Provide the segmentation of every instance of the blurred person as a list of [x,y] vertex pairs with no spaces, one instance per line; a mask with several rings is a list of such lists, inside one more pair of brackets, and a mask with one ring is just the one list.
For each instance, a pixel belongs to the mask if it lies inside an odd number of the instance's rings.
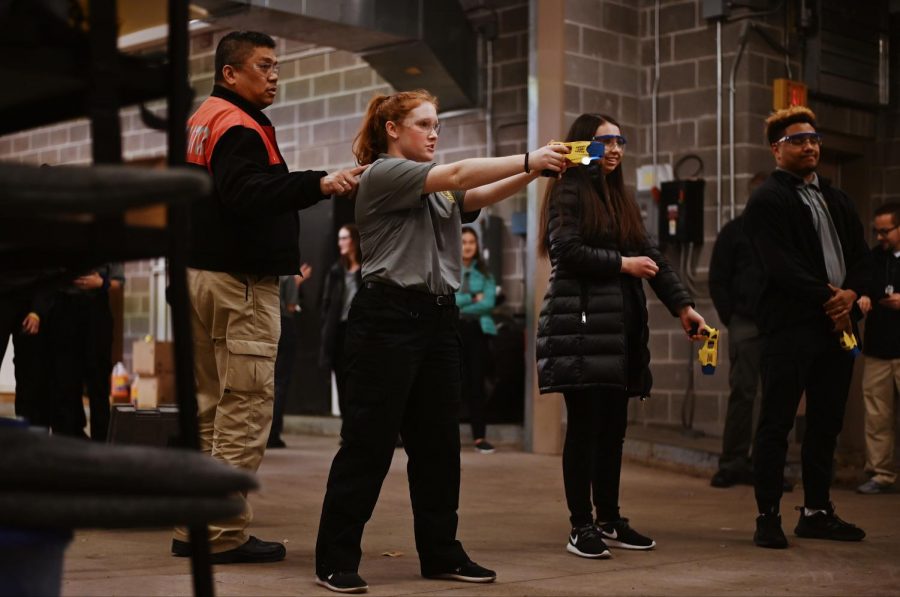
[[321,307],[321,338],[319,362],[321,366],[330,368],[334,374],[340,413],[343,418],[350,410],[346,398],[346,365],[344,355],[344,348],[347,325],[352,301],[362,285],[360,245],[359,231],[355,224],[349,223],[342,226],[338,232],[338,243],[339,257],[329,270],[322,292]]
[[[755,312],[763,281],[763,275],[744,230],[744,216],[739,215],[721,228],[714,246],[709,267],[709,285],[711,298],[721,321],[728,328],[729,381],[730,391],[722,441],[722,451],[719,461],[719,468],[710,481],[712,487],[724,488],[739,484],[754,484],[750,454],[753,426],[753,411],[759,385],[760,367],[760,335],[755,320]],[[759,171],[749,182],[750,193],[765,180],[766,174]],[[786,482],[785,490],[789,490],[792,486]]]
[[50,426],[55,433],[77,437],[88,438],[85,429],[88,422],[83,405],[83,395],[88,395],[90,418],[90,438],[95,441],[106,442],[110,417],[110,401],[112,364],[113,321],[109,300],[109,290],[124,285],[124,266],[120,263],[104,265],[75,278],[67,285],[54,292],[47,322],[47,349],[50,356],[52,413]]
[[277,449],[285,448],[286,444],[282,438],[284,415],[293,372],[297,343],[297,332],[294,319],[301,312],[299,288],[312,273],[312,268],[305,263],[300,266],[300,274],[279,276],[279,289],[281,320],[281,327],[274,371],[274,399],[272,424],[266,448]]
[[661,253],[650,244],[636,203],[627,195],[621,166],[626,142],[620,126],[610,115],[582,114],[573,122],[566,136],[566,141],[593,140],[605,144],[604,158],[586,167],[572,168],[547,188],[540,215],[540,252],[550,257],[551,273],[537,328],[536,353],[540,393],[563,392],[568,416],[562,462],[565,493],[571,527],[565,549],[578,557],[602,559],[610,557],[609,547],[637,550],[652,550],[657,542],[635,530],[620,513],[619,494],[623,444],[626,431],[629,398],[649,396],[651,388],[648,317],[643,281],[647,282],[672,315],[679,318],[685,333],[691,338],[692,328],[702,329],[706,321],[694,310],[692,299]]
[[460,311],[460,334],[462,342],[463,378],[463,397],[467,404],[475,450],[483,455],[495,452],[494,446],[486,440],[485,403],[484,391],[486,368],[490,358],[489,336],[496,336],[497,329],[491,313],[496,304],[496,283],[488,268],[481,252],[477,234],[472,228],[463,227],[461,240],[462,246],[462,280],[460,289],[455,295],[457,305]]
[[19,290],[34,283],[40,276],[39,272],[20,274],[6,274],[0,288],[0,363],[2,363],[11,337],[14,354],[13,361],[15,384],[15,415],[27,420],[32,426],[50,427],[50,396],[47,390],[46,351],[46,325],[42,330],[42,324],[47,318],[51,305],[51,291]]
[[801,452],[804,501],[794,533],[799,537],[849,541],[862,541],[866,532],[836,516],[830,494],[836,441],[842,427],[855,357],[840,346],[840,333],[855,331],[855,320],[862,316],[855,303],[867,283],[869,252],[863,237],[862,226],[851,198],[817,174],[822,136],[818,133],[815,115],[808,107],[796,106],[776,111],[766,119],[765,132],[777,168],[752,194],[745,211],[745,228],[765,277],[757,309],[757,323],[763,336],[761,353],[762,399],[753,448],[754,483],[758,514],[753,543],[762,548],[785,548],[789,545],[782,529],[780,511],[789,431],[793,426],[801,396],[806,395],[806,423]]
[[873,229],[878,244],[872,251],[872,275],[868,290],[857,301],[866,317],[862,384],[865,409],[866,471],[871,478],[856,489],[858,493],[870,495],[891,492],[897,476],[894,456],[896,421],[895,399],[900,391],[900,203],[883,204],[875,210]]
[[479,583],[495,581],[496,573],[474,563],[456,538],[460,480],[459,406],[461,397],[461,366],[458,333],[459,314],[454,295],[461,282],[461,221],[473,221],[481,208],[511,196],[546,169],[556,172],[565,169],[567,147],[557,144],[518,156],[466,159],[442,166],[433,162],[441,125],[437,115],[437,99],[423,90],[376,96],[370,101],[353,150],[359,164],[370,166],[361,178],[355,204],[355,220],[360,231],[363,285],[350,308],[346,340],[346,393],[351,412],[343,418],[342,443],[331,466],[316,545],[316,582],[335,592],[365,592],[369,585],[358,575],[363,530],[372,513],[391,462],[399,431],[408,455],[407,466],[420,571],[424,577]]
[[[279,77],[275,40],[262,32],[232,31],[220,39],[215,52],[213,91],[188,120],[187,164],[210,174],[214,186],[211,195],[192,204],[192,234],[188,274],[198,411],[198,430],[201,450],[233,466],[255,472],[260,465],[270,433],[274,404],[274,370],[281,330],[279,275],[294,276],[300,271],[299,238],[300,217],[298,212],[334,195],[346,195],[355,189],[363,167],[352,168],[329,174],[322,171],[290,171],[279,150],[274,127],[263,111],[276,99]],[[247,532],[253,511],[245,496],[245,509],[240,515],[208,525],[212,563],[216,564],[273,562],[283,560],[287,552],[282,542],[261,540]],[[177,557],[190,556],[187,528],[175,528],[170,552]]]

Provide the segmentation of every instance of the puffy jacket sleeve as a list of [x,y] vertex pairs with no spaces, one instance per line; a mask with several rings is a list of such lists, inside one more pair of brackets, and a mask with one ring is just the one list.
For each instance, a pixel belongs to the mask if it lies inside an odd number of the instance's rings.
[[580,221],[580,202],[577,186],[573,181],[564,178],[553,191],[550,199],[547,238],[548,251],[551,260],[556,266],[573,273],[601,277],[617,276],[621,270],[621,253],[615,249],[590,246],[586,244],[581,232]]
[[695,306],[692,298],[676,274],[662,254],[655,246],[648,243],[643,247],[643,254],[654,260],[659,268],[657,274],[648,281],[655,294],[673,316],[678,316],[680,309],[686,306]]

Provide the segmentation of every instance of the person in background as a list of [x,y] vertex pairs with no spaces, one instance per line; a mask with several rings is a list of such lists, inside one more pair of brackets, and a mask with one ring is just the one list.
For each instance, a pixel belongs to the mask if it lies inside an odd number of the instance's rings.
[[28,272],[17,274],[6,274],[0,285],[0,363],[2,363],[11,336],[14,353],[13,359],[15,382],[15,415],[27,420],[32,426],[50,427],[49,395],[45,366],[46,322],[42,328],[42,323],[46,321],[51,305],[51,291],[30,289],[25,291],[17,289],[23,287],[28,288],[30,284],[40,279],[40,272]]
[[496,284],[488,269],[481,253],[477,234],[471,227],[462,227],[462,284],[456,295],[456,303],[460,311],[460,334],[462,342],[463,374],[463,396],[467,404],[475,450],[483,454],[493,453],[496,448],[485,439],[486,432],[484,383],[486,366],[490,357],[488,338],[497,334],[497,329],[490,312],[495,308]]
[[364,593],[369,587],[358,573],[364,527],[371,517],[394,453],[398,432],[408,455],[407,468],[421,576],[479,583],[495,581],[496,573],[471,561],[457,537],[460,473],[459,407],[461,396],[461,362],[455,294],[461,282],[461,223],[474,221],[481,208],[513,195],[547,168],[556,172],[565,169],[567,148],[557,143],[523,155],[491,158],[472,158],[444,165],[433,163],[440,129],[436,99],[424,89],[372,97],[353,147],[358,163],[370,166],[361,177],[355,205],[355,220],[360,230],[363,286],[354,298],[348,321],[346,344],[347,371],[346,390],[351,412],[342,419],[342,444],[331,465],[316,544],[316,582],[334,592]]
[[100,442],[106,442],[110,417],[110,399],[112,364],[113,321],[109,299],[109,290],[119,288],[124,284],[124,267],[120,262],[102,266],[77,277],[54,293],[47,323],[48,349],[50,354],[52,398],[54,403],[51,424],[53,432],[76,437],[87,437],[85,430],[88,420],[85,415],[82,399],[86,392],[89,400],[90,420],[90,439]]
[[334,371],[340,415],[344,417],[350,407],[346,400],[346,366],[344,356],[344,347],[347,325],[351,304],[362,284],[359,230],[355,224],[349,223],[342,226],[338,232],[338,243],[339,257],[330,269],[322,289],[321,308],[321,336],[319,364]]
[[637,205],[626,193],[622,165],[626,141],[617,122],[608,115],[582,114],[573,122],[566,136],[566,141],[593,140],[605,144],[604,158],[586,167],[572,168],[548,187],[540,215],[540,252],[549,256],[552,269],[549,284],[539,316],[536,351],[540,393],[563,392],[568,416],[562,463],[570,526],[566,550],[579,557],[601,559],[610,557],[609,547],[637,550],[652,550],[657,542],[635,530],[620,513],[619,492],[624,441],[630,397],[648,397],[651,389],[648,316],[643,281],[647,281],[663,304],[680,322],[689,338],[693,325],[702,330],[704,319],[694,310],[692,299],[661,253],[649,243]]
[[802,394],[806,396],[806,423],[801,452],[804,501],[794,533],[799,537],[858,542],[866,536],[864,530],[837,517],[830,495],[836,440],[842,428],[855,357],[840,347],[841,332],[853,332],[860,311],[854,307],[868,280],[869,251],[863,239],[862,225],[851,198],[817,174],[822,136],[817,132],[815,114],[807,107],[795,106],[772,113],[765,122],[765,133],[777,168],[752,194],[744,212],[745,230],[764,271],[764,282],[757,309],[757,323],[763,336],[761,355],[762,393],[760,412],[753,448],[754,484],[758,513],[753,541],[758,547],[781,549],[789,546],[781,525],[780,507],[788,442]]
[[891,492],[897,476],[894,461],[896,419],[895,400],[900,389],[900,203],[889,203],[876,208],[873,229],[878,244],[872,251],[873,266],[870,287],[857,302],[866,315],[865,340],[862,345],[864,354],[862,383],[865,408],[866,472],[872,477],[856,489],[858,493],[870,495]]
[[300,274],[279,276],[279,290],[281,314],[281,329],[275,366],[275,377],[273,415],[272,425],[266,447],[270,449],[286,448],[286,444],[282,437],[285,408],[292,378],[297,345],[297,336],[294,317],[301,311],[299,287],[312,273],[312,269],[306,262],[300,266]]
[[[711,487],[726,488],[738,484],[754,484],[750,452],[752,441],[753,411],[759,385],[760,365],[760,336],[755,321],[755,312],[763,280],[762,272],[743,228],[745,219],[739,214],[721,229],[715,243],[710,261],[709,284],[711,298],[721,321],[728,328],[729,381],[730,391],[722,441],[722,451],[719,461],[719,468],[710,481]],[[765,180],[766,174],[759,172],[750,180],[749,189],[750,193]]]

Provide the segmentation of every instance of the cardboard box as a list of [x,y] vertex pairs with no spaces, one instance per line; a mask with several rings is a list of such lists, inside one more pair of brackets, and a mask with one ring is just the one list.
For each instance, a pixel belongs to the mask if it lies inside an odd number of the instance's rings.
[[174,374],[166,374],[157,376],[142,375],[133,382],[133,393],[135,394],[136,408],[141,410],[157,408],[161,404],[173,404],[176,402]]
[[133,372],[142,375],[165,375],[174,373],[174,351],[172,342],[150,341],[139,340],[133,343],[132,359],[133,363]]

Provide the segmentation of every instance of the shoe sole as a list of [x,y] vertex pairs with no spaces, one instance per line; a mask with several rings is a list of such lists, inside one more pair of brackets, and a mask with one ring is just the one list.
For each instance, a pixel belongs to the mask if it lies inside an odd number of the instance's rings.
[[490,577],[473,577],[450,573],[441,573],[443,574],[429,575],[424,577],[428,579],[441,580],[453,580],[472,583],[491,583],[496,580],[496,576]]
[[846,542],[859,542],[863,540],[865,536],[849,538],[850,537],[837,537],[803,533],[802,534],[795,529],[794,533],[796,537],[807,539],[813,539],[828,540]]
[[566,548],[568,552],[580,557],[591,559],[610,559],[612,556],[608,549],[598,554],[590,554],[581,551],[575,546],[568,542]]
[[603,540],[605,544],[609,547],[619,548],[631,550],[650,550],[655,549],[656,545],[655,541],[652,541],[650,545],[644,546],[629,544],[618,541],[604,536]]
[[485,450],[476,447],[474,450],[479,453],[484,454],[491,454],[495,453],[495,449]]
[[358,594],[367,592],[369,587],[366,585],[360,587],[342,588],[335,586],[326,581],[322,580],[316,576],[315,580],[315,584],[326,588],[334,592],[349,594]]

